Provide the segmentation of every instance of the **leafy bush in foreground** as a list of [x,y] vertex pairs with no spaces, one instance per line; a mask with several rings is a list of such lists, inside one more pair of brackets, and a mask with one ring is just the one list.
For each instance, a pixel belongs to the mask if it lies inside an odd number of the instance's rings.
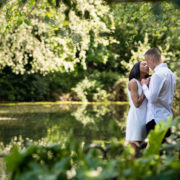
[[[163,138],[167,130],[175,121],[168,121],[167,125],[163,123],[158,124],[153,132],[152,130],[149,136],[148,135],[149,141],[147,147],[142,153],[141,157],[137,159],[133,159],[133,150],[128,146],[124,146],[124,142],[113,138],[108,144],[104,144],[101,149],[108,149],[106,158],[102,160],[102,154],[100,150],[95,148],[89,149],[89,151],[85,153],[84,149],[85,149],[83,142],[77,142],[71,134],[66,140],[61,140],[60,145],[43,146],[31,145],[25,150],[19,151],[17,146],[15,146],[9,156],[5,158],[8,170],[10,173],[10,179],[20,180],[23,179],[29,180],[34,179],[52,180],[61,179],[99,179],[97,180],[106,179],[179,179],[180,175],[180,163],[178,155],[180,151],[180,142],[176,140],[176,144],[161,144]],[[162,150],[166,151],[164,154]]]

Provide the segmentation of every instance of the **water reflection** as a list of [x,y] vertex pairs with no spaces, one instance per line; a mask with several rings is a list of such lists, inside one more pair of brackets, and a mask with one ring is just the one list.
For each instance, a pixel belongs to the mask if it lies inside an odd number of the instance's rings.
[[14,136],[18,136],[21,135],[24,139],[29,138],[35,141],[42,138],[46,137],[49,141],[58,142],[61,136],[66,136],[71,130],[75,137],[82,139],[88,142],[95,140],[106,140],[113,136],[123,136],[125,124],[125,120],[127,115],[128,108],[128,104],[116,105],[118,104],[97,104],[93,105],[85,104],[49,104],[28,104],[6,105],[0,105],[0,141],[6,144],[8,144]]
[[5,170],[6,168],[5,161],[4,163],[3,159],[0,158],[0,180],[7,180],[8,178]]
[[[122,137],[124,130],[123,130],[127,112],[128,105],[91,105],[83,104],[78,106],[76,110],[70,113],[65,113],[61,119],[60,116],[52,117],[50,121],[47,122],[48,126],[52,128],[48,131],[48,136],[46,137],[49,137],[50,141],[56,141],[55,137],[59,138],[60,137],[62,133],[67,135],[70,130],[71,130],[76,138],[78,138],[82,139],[87,142],[90,142],[94,140],[106,140],[111,137],[116,136],[118,135]],[[114,132],[115,128],[117,133]]]

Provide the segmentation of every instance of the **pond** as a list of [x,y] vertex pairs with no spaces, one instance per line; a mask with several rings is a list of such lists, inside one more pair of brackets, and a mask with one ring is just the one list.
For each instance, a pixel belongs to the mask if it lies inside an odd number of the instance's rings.
[[111,137],[118,135],[113,132],[118,132],[119,137],[123,137],[125,128],[125,120],[127,116],[129,106],[128,103],[110,104],[103,104],[99,103],[93,104],[86,104],[52,103],[18,103],[16,104],[0,104],[0,141],[5,144],[9,144],[12,138],[21,136],[24,139],[28,138],[34,141],[36,141],[42,138],[49,138],[49,140],[58,143],[60,136],[67,136],[71,132],[73,133],[74,137],[78,139],[82,139],[86,142],[90,143],[94,141],[107,140]]

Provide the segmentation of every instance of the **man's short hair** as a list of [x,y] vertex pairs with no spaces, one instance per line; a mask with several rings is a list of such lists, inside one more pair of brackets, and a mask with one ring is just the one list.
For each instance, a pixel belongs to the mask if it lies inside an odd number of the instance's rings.
[[151,48],[145,53],[145,57],[146,56],[150,58],[154,58],[156,61],[160,61],[161,59],[161,52],[156,48]]

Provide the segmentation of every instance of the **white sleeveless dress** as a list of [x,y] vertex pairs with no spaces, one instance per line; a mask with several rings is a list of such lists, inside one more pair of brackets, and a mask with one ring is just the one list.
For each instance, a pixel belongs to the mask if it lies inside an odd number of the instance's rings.
[[[146,137],[146,122],[147,104],[147,99],[145,98],[140,106],[137,109],[134,105],[131,97],[131,93],[128,89],[128,95],[130,104],[130,108],[128,114],[127,122],[126,127],[126,141],[143,141]],[[139,81],[135,79],[133,79],[137,82],[138,88],[138,96],[140,96],[142,94],[143,90],[141,85]]]

